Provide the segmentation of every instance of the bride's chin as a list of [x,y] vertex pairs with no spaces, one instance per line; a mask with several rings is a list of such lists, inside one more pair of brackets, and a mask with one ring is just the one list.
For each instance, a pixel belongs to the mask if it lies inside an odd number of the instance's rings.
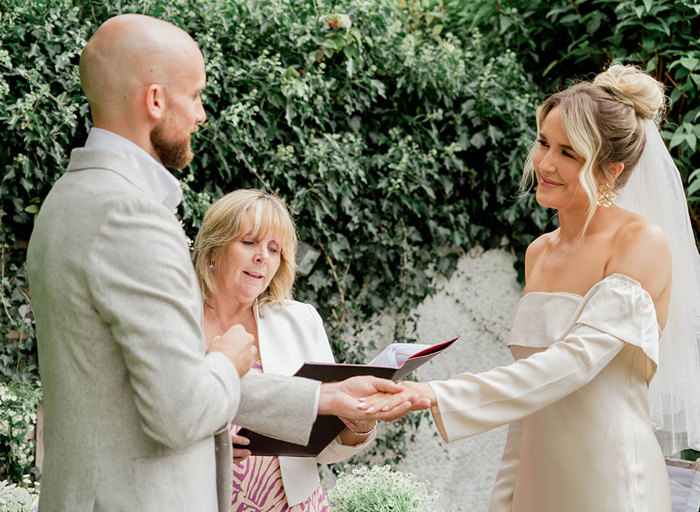
[[543,194],[538,192],[535,196],[536,202],[541,206],[547,208],[557,209],[557,207],[551,199],[552,198],[548,198]]

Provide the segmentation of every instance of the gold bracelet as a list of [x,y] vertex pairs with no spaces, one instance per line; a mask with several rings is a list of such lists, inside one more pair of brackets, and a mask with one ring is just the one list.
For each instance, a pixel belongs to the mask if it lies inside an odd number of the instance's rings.
[[375,422],[375,426],[372,427],[369,431],[365,432],[357,432],[348,426],[346,424],[346,428],[355,435],[361,437],[365,437],[369,435],[376,430],[376,424]]

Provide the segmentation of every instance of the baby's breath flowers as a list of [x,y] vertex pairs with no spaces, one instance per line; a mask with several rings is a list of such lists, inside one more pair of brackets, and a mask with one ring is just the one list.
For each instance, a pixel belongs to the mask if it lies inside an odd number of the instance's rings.
[[32,487],[31,480],[25,475],[24,482],[27,488],[19,487],[15,484],[9,484],[7,480],[0,482],[0,512],[37,512],[38,508],[38,483],[36,488]]
[[413,475],[394,471],[388,466],[375,466],[371,468],[363,466],[354,468],[350,474],[346,473],[340,475],[335,486],[328,493],[328,498],[334,512],[431,512],[430,506],[437,500],[437,491],[429,493],[426,484],[417,481]]
[[[41,395],[41,390],[32,385],[21,383],[0,383],[0,451],[3,455],[0,459],[0,474],[14,480],[18,481],[23,474],[32,472],[34,465],[34,451],[35,441],[32,435],[37,419],[37,408]],[[0,512],[4,512],[3,506],[0,500]]]

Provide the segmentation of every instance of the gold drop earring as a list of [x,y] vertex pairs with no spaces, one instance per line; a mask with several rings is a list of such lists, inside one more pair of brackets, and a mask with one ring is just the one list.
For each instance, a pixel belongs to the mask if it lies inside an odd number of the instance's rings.
[[607,184],[602,184],[598,190],[598,197],[596,203],[599,206],[608,207],[612,205],[614,201],[614,194],[611,186]]

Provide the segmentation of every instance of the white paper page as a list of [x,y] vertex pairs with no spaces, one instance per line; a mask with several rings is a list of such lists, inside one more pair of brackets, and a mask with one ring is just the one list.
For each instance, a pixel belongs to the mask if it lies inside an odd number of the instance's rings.
[[395,343],[388,346],[372,360],[367,364],[370,366],[377,366],[395,368],[399,368],[407,358],[421,351],[430,347],[432,345],[409,343]]

